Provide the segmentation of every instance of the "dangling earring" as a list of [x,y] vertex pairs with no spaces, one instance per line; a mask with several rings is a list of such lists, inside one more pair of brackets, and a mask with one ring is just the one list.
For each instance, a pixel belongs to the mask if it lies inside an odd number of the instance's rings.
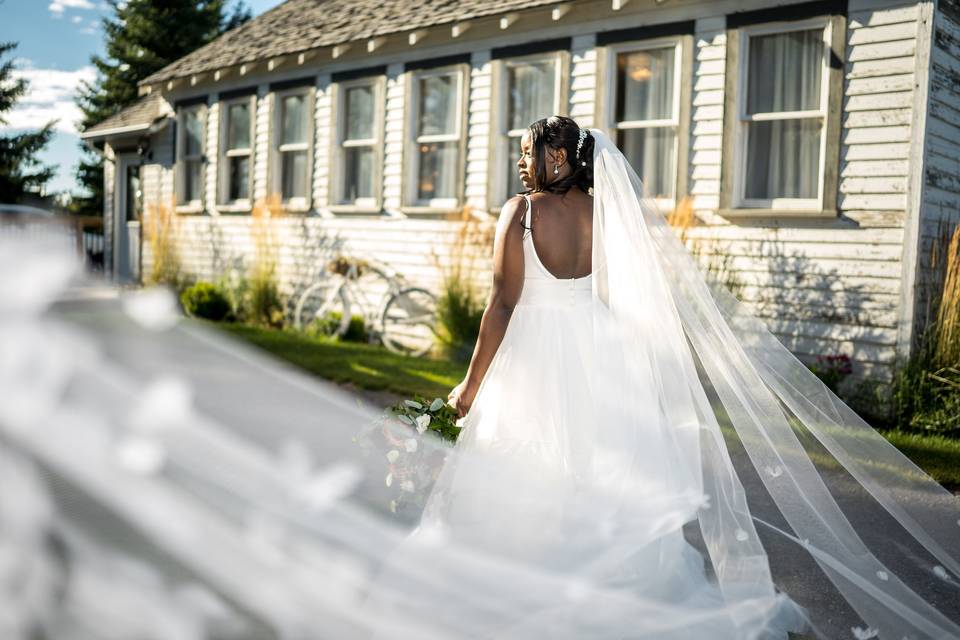
[[557,164],[555,164],[554,169],[554,175],[556,175],[559,173],[559,169]]

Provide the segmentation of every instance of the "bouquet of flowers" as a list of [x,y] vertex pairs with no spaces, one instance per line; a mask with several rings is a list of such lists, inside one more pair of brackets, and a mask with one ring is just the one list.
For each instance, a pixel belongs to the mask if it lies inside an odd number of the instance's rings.
[[369,451],[381,452],[386,450],[387,472],[383,481],[391,494],[389,508],[394,514],[411,505],[422,508],[433,484],[439,474],[448,453],[455,443],[461,430],[455,409],[438,397],[431,401],[416,395],[388,408],[370,427],[354,437],[353,441]]

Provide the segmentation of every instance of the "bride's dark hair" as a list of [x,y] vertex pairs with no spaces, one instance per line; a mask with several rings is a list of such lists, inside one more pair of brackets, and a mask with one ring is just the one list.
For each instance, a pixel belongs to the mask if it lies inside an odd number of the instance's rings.
[[[548,118],[542,118],[529,125],[531,144],[536,161],[536,167],[533,187],[523,193],[541,192],[546,191],[562,194],[575,186],[587,194],[593,186],[593,168],[592,163],[594,144],[594,137],[588,131],[578,154],[577,147],[580,131],[579,125],[569,117],[555,115]],[[567,161],[572,167],[571,175],[548,184],[548,179],[545,155],[547,146],[556,149],[565,148]]]

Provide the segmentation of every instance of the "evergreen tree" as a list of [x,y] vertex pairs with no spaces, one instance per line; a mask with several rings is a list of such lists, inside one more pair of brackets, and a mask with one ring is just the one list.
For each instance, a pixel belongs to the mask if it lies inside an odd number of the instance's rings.
[[[36,156],[52,139],[54,122],[50,122],[38,131],[21,133],[8,136],[0,136],[0,203],[15,203],[21,201],[27,193],[40,191],[53,176],[55,171],[53,167],[43,165]],[[0,124],[8,124],[4,116],[26,92],[29,83],[23,78],[13,79],[13,60],[2,61],[4,57],[16,47],[16,42],[0,43]]]
[[[106,44],[106,55],[90,58],[99,75],[93,83],[81,83],[77,101],[83,115],[80,125],[81,131],[91,127],[138,100],[137,82],[251,18],[250,10],[242,0],[235,4],[225,0],[166,0],[161,3],[154,0],[108,0],[112,13],[102,21]],[[76,174],[79,183],[92,195],[74,197],[74,210],[89,215],[100,215],[104,203],[102,157],[81,144],[84,154]]]

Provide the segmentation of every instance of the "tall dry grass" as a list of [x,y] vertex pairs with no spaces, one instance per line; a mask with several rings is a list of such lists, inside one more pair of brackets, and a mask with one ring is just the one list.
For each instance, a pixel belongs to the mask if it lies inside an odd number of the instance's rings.
[[253,241],[254,253],[248,271],[246,293],[245,315],[248,321],[260,325],[275,327],[281,327],[284,323],[284,302],[280,293],[278,278],[278,252],[279,248],[274,221],[282,212],[282,206],[279,194],[271,194],[265,199],[255,202],[251,214],[251,236]]
[[437,335],[442,349],[448,357],[458,360],[466,360],[471,356],[479,333],[480,323],[486,304],[481,290],[476,283],[477,274],[489,264],[495,232],[495,223],[476,214],[468,204],[446,219],[459,223],[446,259],[435,248],[431,248],[431,260],[442,274],[441,287],[437,305]]
[[931,263],[934,270],[942,269],[942,283],[936,304],[937,310],[935,320],[934,356],[935,362],[941,366],[960,366],[960,224],[949,234],[943,233],[933,247]]
[[144,239],[150,250],[152,260],[151,267],[144,281],[146,285],[166,284],[178,290],[182,288],[185,283],[182,271],[182,263],[177,242],[179,231],[179,220],[175,211],[175,204],[172,202],[168,204],[154,203],[146,205],[143,217],[143,227]]

